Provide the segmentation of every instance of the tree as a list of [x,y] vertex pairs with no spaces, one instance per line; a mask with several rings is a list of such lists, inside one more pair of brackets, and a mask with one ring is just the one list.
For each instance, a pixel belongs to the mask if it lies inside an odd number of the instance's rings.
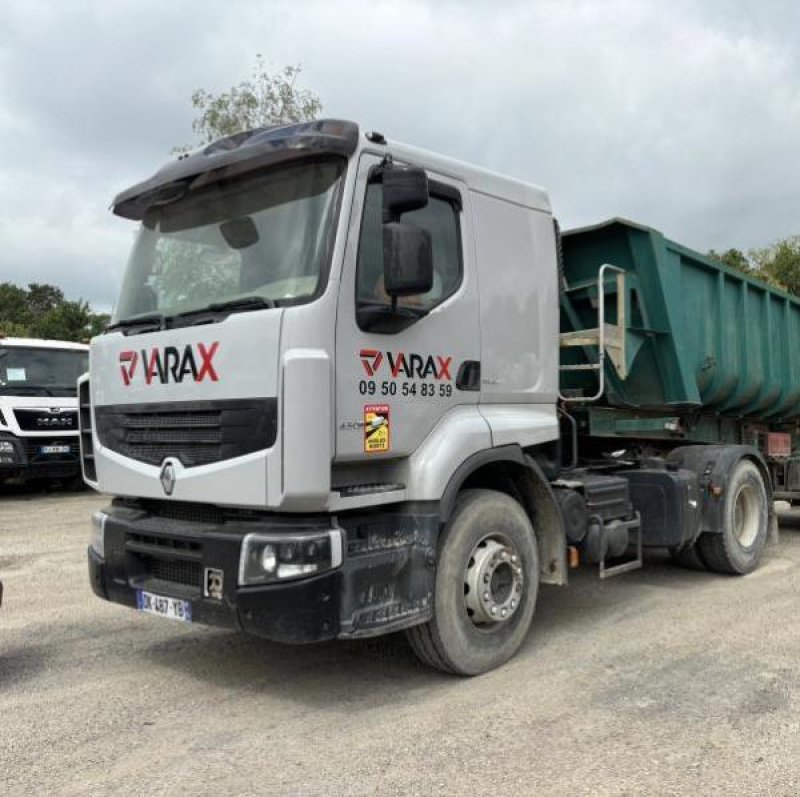
[[80,299],[76,301],[66,300],[62,291],[54,285],[31,283],[26,289],[7,282],[0,284],[0,334],[10,336],[47,338],[82,342],[103,331],[109,320],[109,315],[92,312],[88,303]]
[[9,282],[0,283],[0,323],[2,327],[1,332],[10,329],[12,325],[16,328],[26,327],[31,322],[31,315],[29,306],[27,302],[27,291]]
[[722,253],[710,250],[708,255],[730,267],[754,277],[768,284],[800,297],[800,235],[783,239],[771,246],[759,249],[751,249],[746,255],[739,250],[732,248]]
[[27,298],[27,303],[31,311],[35,314],[42,315],[56,308],[65,302],[64,292],[57,287],[47,284],[32,283],[28,285]]
[[781,240],[772,246],[760,249],[751,250],[749,255],[756,268],[757,274],[771,283],[795,295],[800,297],[800,235],[795,235]]
[[736,270],[746,273],[751,273],[753,269],[746,255],[739,249],[731,248],[722,253],[719,253],[712,249],[708,251],[708,256],[717,260],[727,266]]
[[[322,105],[317,95],[296,85],[301,71],[301,65],[286,66],[281,70],[270,72],[262,55],[258,54],[251,78],[243,81],[217,96],[202,88],[194,91],[191,98],[192,104],[199,114],[192,123],[193,131],[200,140],[201,145],[240,132],[264,126],[294,123],[311,120],[318,117],[322,110]],[[190,147],[183,147],[176,151],[186,151]]]

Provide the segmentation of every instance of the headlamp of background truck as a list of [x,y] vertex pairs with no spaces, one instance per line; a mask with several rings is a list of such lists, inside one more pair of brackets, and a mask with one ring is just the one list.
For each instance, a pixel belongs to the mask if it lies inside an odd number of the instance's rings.
[[104,512],[98,511],[92,514],[92,527],[90,545],[92,549],[100,558],[104,558],[104,536],[105,524],[108,516]]
[[301,534],[280,534],[251,533],[244,537],[241,550],[238,581],[241,586],[269,583],[313,575],[338,567],[342,561],[342,540],[341,531],[337,529],[327,529]]
[[9,440],[0,438],[0,464],[13,464],[17,461],[15,445]]

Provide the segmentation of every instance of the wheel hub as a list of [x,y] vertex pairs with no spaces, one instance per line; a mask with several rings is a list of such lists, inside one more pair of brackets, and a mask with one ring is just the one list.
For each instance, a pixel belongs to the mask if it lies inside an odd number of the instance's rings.
[[524,582],[520,558],[512,544],[506,540],[488,536],[478,543],[469,558],[465,572],[464,583],[465,602],[468,614],[476,625],[505,623],[512,617],[519,607],[522,597]]
[[745,547],[751,546],[758,535],[760,515],[760,503],[755,489],[751,485],[747,484],[741,486],[737,492],[734,500],[733,519],[733,527],[734,533],[740,544]]

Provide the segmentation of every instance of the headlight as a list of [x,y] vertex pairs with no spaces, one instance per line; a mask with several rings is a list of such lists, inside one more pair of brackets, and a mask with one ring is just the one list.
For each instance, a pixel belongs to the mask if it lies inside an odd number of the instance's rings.
[[0,464],[12,464],[17,461],[15,445],[10,440],[0,440]]
[[105,524],[108,516],[100,510],[92,514],[92,529],[90,542],[90,546],[100,558],[104,558],[104,538]]
[[239,568],[239,585],[261,584],[297,578],[318,573],[338,567],[342,561],[342,537],[339,529],[297,534],[271,534],[253,533],[245,536],[242,543]]

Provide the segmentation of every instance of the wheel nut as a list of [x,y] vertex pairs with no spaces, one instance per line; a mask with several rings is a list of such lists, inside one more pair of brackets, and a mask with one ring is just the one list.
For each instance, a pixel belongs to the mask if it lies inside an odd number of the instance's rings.
[[514,609],[516,605],[516,601],[512,600],[511,600],[510,604],[510,608],[513,610]]
[[507,609],[503,608],[501,611],[501,615],[504,619],[506,617],[507,613]]
[[516,555],[512,555],[511,560],[512,562],[516,563],[517,559],[517,557]]
[[491,609],[491,613],[492,615],[496,615],[497,611],[497,607],[496,606],[492,606]]

